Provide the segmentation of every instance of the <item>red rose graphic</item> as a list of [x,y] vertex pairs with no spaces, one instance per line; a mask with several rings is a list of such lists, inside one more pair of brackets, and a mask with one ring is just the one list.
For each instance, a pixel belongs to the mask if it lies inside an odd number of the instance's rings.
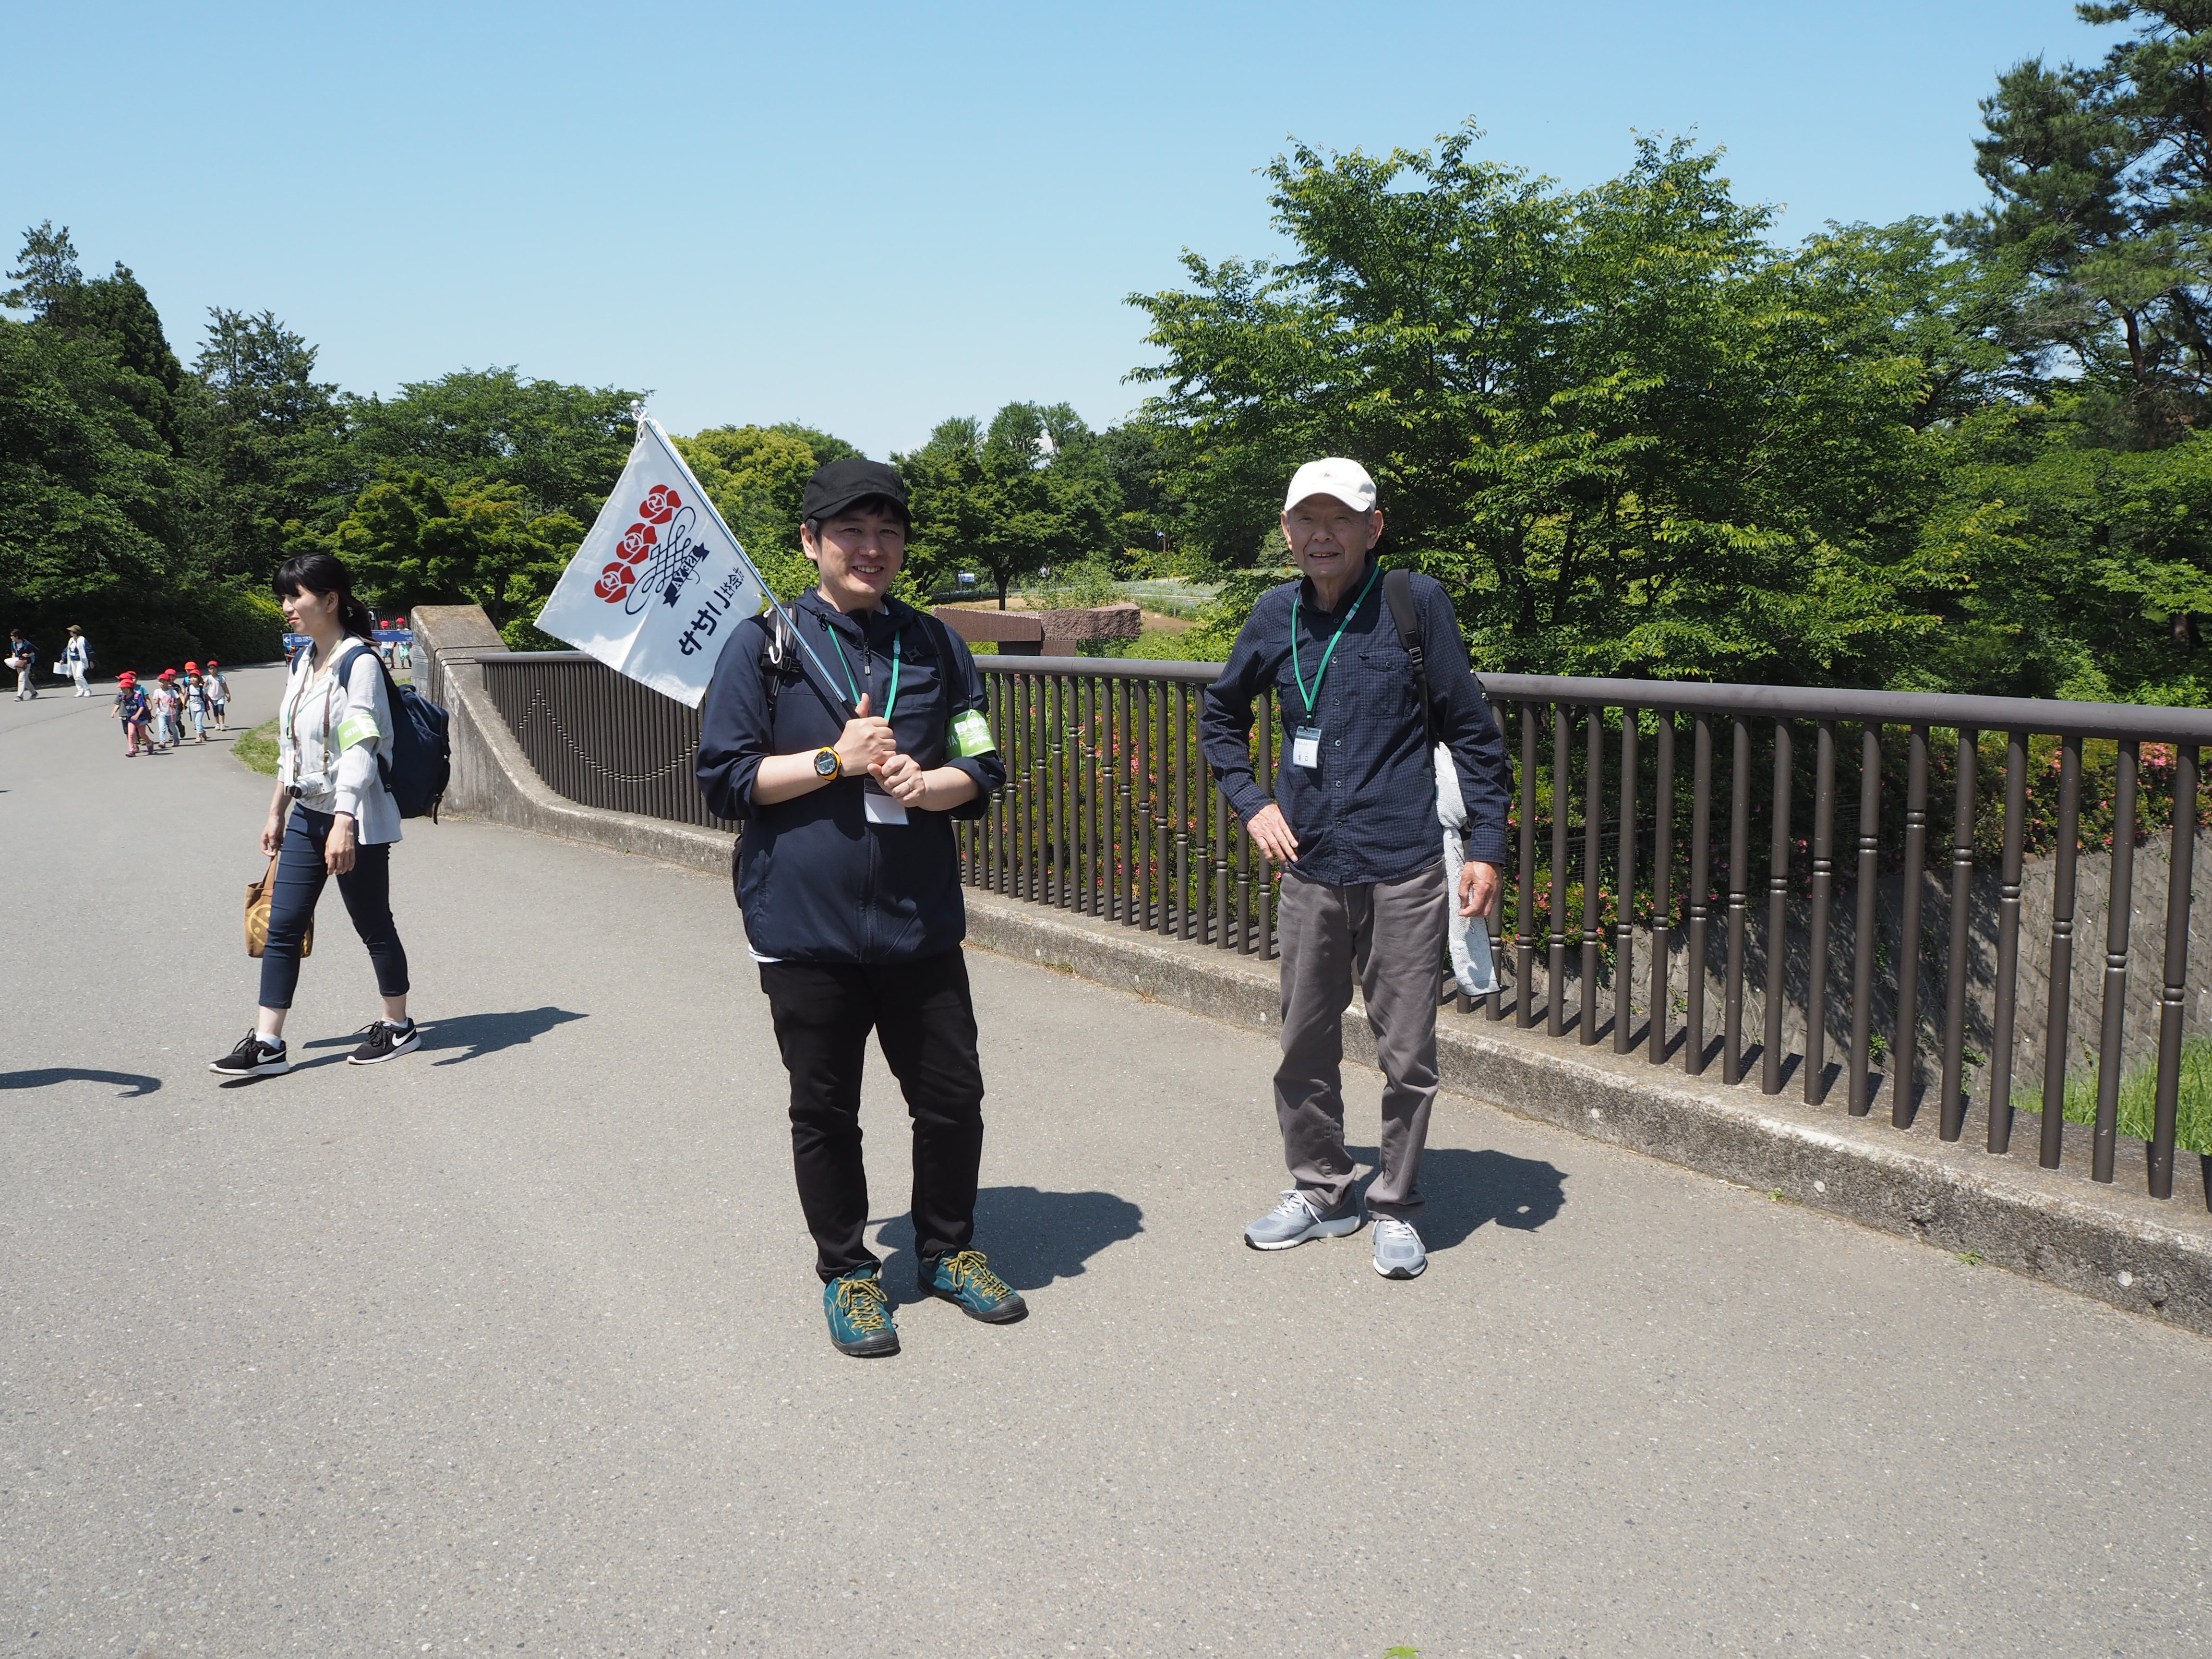
[[634,565],[642,562],[658,544],[657,533],[650,525],[636,524],[630,527],[618,544],[617,557],[627,564]]
[[663,485],[653,487],[639,508],[640,517],[651,524],[658,525],[668,523],[675,510],[683,505],[678,493]]
[[625,597],[634,582],[628,568],[617,562],[610,562],[604,569],[593,589],[605,603],[615,603]]

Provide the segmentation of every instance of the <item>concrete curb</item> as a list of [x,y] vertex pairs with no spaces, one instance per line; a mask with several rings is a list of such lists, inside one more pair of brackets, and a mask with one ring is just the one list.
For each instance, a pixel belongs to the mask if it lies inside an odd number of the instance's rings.
[[[2212,1335],[2212,1222],[2181,1181],[2182,1196],[2164,1205],[2121,1186],[2098,1187],[2022,1157],[1993,1158],[1963,1141],[1947,1145],[1925,1128],[1911,1130],[1690,1078],[1643,1061],[1465,1017],[1439,1018],[1439,1062],[1443,1086],[1510,1111],[2045,1280],[2136,1312]],[[1273,1030],[1279,1020],[1277,974],[1268,964],[972,889],[967,890],[969,943],[1253,1030]],[[454,720],[454,813],[719,873],[728,871],[733,839],[726,833],[580,805],[553,793],[535,772],[470,665],[456,663],[445,683]],[[1343,1021],[1346,1057],[1371,1066],[1373,1041],[1357,1001]]]

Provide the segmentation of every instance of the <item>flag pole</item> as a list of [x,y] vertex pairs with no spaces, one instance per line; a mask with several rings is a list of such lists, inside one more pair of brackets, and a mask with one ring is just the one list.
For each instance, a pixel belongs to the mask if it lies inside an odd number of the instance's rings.
[[852,708],[848,696],[839,692],[824,664],[806,641],[790,613],[787,611],[720,513],[709,494],[657,421],[646,413],[642,403],[634,400],[630,407],[641,430],[649,432],[691,488],[694,497],[728,540],[742,564],[759,585],[769,605],[813,665],[836,704]]

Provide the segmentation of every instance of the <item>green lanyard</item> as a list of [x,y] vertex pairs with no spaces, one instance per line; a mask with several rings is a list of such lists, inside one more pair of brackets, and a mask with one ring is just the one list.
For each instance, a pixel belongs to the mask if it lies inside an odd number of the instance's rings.
[[[889,721],[895,708],[899,689],[901,665],[901,636],[895,627],[892,648],[892,665],[889,696],[879,716]],[[860,696],[835,628],[825,618],[821,624],[831,639],[847,679],[853,704],[857,708]]]
[[1294,592],[1291,627],[1291,644],[1294,678],[1306,705],[1306,717],[1310,724],[1313,720],[1318,696],[1327,669],[1344,632],[1356,615],[1379,574],[1379,566],[1373,569],[1352,607],[1331,639],[1317,669],[1312,691],[1308,691],[1304,679],[1298,655],[1297,635],[1299,595]]

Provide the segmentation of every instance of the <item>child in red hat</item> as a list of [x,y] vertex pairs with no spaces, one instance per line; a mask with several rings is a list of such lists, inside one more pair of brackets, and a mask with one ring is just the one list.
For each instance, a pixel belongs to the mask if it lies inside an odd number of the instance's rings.
[[[146,694],[139,688],[135,673],[127,671],[118,677],[118,688],[110,717],[122,721],[126,738],[126,757],[134,757],[140,752],[140,743],[145,734],[149,708]],[[152,753],[152,746],[149,739],[146,752]]]

